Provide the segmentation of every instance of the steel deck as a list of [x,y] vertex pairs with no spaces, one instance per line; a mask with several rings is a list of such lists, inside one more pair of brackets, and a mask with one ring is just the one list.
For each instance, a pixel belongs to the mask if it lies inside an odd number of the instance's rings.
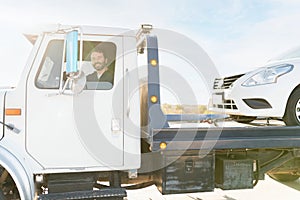
[[218,149],[236,149],[277,148],[300,148],[300,126],[294,127],[245,127],[223,128],[174,128],[154,129],[152,130],[153,138],[153,150],[155,151],[159,149],[159,144],[166,141],[168,150],[172,150],[201,149],[205,150]]

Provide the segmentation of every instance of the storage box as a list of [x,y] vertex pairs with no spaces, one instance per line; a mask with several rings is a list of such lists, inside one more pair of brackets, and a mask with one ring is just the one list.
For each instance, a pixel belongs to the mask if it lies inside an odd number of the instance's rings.
[[165,164],[171,163],[160,171],[158,185],[159,190],[164,194],[187,193],[191,192],[195,192],[212,191],[214,188],[214,155],[210,154],[204,157],[200,156],[196,153],[193,155],[183,155],[179,157],[178,156],[166,155],[163,160]]
[[235,189],[242,189],[253,188],[253,160],[247,159],[231,159],[224,157],[217,157],[216,159],[215,174],[216,186],[224,190]]

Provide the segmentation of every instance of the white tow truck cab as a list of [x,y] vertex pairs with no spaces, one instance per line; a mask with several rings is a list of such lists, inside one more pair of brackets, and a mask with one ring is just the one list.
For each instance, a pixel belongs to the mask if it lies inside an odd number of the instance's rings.
[[[26,35],[34,45],[18,86],[14,88],[0,88],[0,200],[20,199],[25,200],[37,199],[41,200],[84,199],[123,199],[126,195],[126,189],[140,188],[154,183],[163,194],[211,191],[216,187],[228,189],[252,188],[258,180],[263,179],[265,173],[272,173],[274,177],[297,179],[300,174],[300,127],[264,127],[252,129],[246,128],[191,128],[181,129],[169,127],[168,118],[160,109],[160,99],[158,47],[157,37],[151,34],[152,25],[143,25],[138,33],[124,29],[78,26],[64,26],[36,35]],[[147,52],[147,80],[140,81],[137,63],[137,54]],[[192,117],[181,115],[180,119],[196,120]]]
[[[16,88],[8,90],[1,90],[0,97],[0,121],[20,131],[15,132],[2,125],[0,127],[0,163],[12,176],[18,187],[21,199],[33,199],[35,191],[35,174],[38,179],[44,174],[95,172],[118,170],[133,170],[140,168],[140,132],[133,132],[125,135],[129,120],[135,123],[138,130],[140,118],[136,110],[138,107],[132,104],[128,104],[129,100],[139,105],[139,96],[129,97],[129,87],[138,86],[139,82],[138,75],[134,70],[137,66],[136,40],[135,33],[126,29],[87,27],[83,26],[77,27],[66,26],[58,29],[43,33],[34,37],[34,47],[26,65],[20,81]],[[107,59],[108,70],[113,74],[113,83],[84,82],[85,77],[96,71],[91,64],[91,51],[96,48],[102,48]],[[69,67],[75,62],[78,68],[71,72],[66,72],[67,52],[73,60]],[[66,35],[74,33],[78,33],[78,44],[71,41],[67,44]],[[73,52],[75,43],[78,47],[78,55]],[[71,76],[75,77],[72,81],[66,77]],[[83,91],[75,91],[80,89],[84,85]],[[130,72],[130,77],[125,75]],[[80,72],[80,78],[76,77]]]

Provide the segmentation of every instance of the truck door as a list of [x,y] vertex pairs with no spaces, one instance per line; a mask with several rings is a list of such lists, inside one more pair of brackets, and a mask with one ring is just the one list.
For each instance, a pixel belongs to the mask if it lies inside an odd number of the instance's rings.
[[[87,83],[84,91],[77,95],[72,95],[68,85],[67,84],[64,94],[58,94],[66,84],[64,41],[64,35],[53,35],[45,37],[39,53],[36,58],[27,82],[27,115],[26,143],[28,152],[45,168],[71,168],[103,167],[115,167],[122,166],[124,160],[123,147],[123,91],[116,88],[123,88],[123,57],[117,55],[122,55],[123,37],[95,36],[84,36],[81,49],[83,49],[81,66],[86,75],[95,73],[94,68],[91,64],[91,53],[94,49],[99,47],[104,49],[107,59],[107,66],[113,77],[113,82],[110,84],[107,83],[99,84],[93,81]],[[117,112],[114,112],[113,106],[117,106]]]

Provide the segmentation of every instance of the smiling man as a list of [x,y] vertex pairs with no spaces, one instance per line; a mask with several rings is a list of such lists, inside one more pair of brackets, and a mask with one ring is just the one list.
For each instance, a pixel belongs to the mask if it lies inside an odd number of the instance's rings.
[[103,82],[108,82],[112,83],[113,81],[113,75],[108,69],[108,60],[106,56],[104,51],[100,48],[97,47],[92,51],[91,56],[91,63],[96,71],[93,73],[87,76],[87,81],[94,82],[98,82],[96,81]]

